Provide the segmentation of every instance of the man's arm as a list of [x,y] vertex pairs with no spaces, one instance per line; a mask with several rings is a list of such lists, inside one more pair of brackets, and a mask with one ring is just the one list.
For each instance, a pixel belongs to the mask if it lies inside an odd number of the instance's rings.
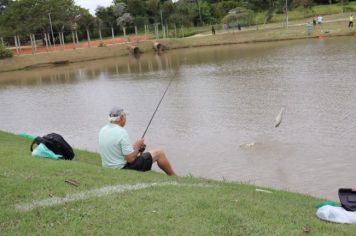
[[130,154],[125,156],[125,160],[129,163],[131,163],[135,161],[139,152],[137,149],[133,149],[135,150]]
[[125,160],[129,163],[130,163],[134,162],[137,158],[139,151],[139,150],[144,144],[144,139],[140,138],[142,139],[138,139],[133,146],[134,151],[131,153],[125,156]]

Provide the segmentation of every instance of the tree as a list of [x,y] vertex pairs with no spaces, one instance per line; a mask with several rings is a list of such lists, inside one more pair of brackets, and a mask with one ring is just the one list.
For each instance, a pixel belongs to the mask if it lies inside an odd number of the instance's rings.
[[170,22],[169,16],[173,14],[175,12],[174,5],[171,1],[167,1],[163,3],[161,7],[162,13],[162,17],[167,23],[167,21]]
[[313,0],[293,0],[293,4],[296,6],[303,6],[303,8],[310,8],[312,7],[314,3]]
[[66,26],[71,28],[71,23],[74,18],[78,15],[81,8],[75,5],[73,0],[50,0],[49,8],[47,13],[51,13],[51,17],[53,26],[56,31],[63,31]]
[[147,0],[146,3],[146,7],[149,18],[150,23],[155,23],[160,22],[160,1],[158,0]]
[[274,1],[266,0],[250,0],[248,3],[248,7],[253,10],[258,11],[268,10],[269,9],[274,7],[275,6]]
[[100,18],[103,22],[104,25],[108,26],[113,27],[116,21],[116,16],[114,10],[114,6],[110,6],[108,7],[98,7],[96,10],[96,14],[95,12],[96,17]]
[[33,29],[33,25],[35,21],[37,22],[35,18],[31,13],[32,5],[30,0],[25,0],[21,1],[16,1],[11,3],[6,9],[1,16],[0,24],[3,32],[3,34],[11,35],[15,35],[23,33],[29,33]]
[[114,5],[114,13],[116,17],[122,16],[126,11],[127,5],[124,3],[120,2]]
[[94,17],[90,14],[88,10],[83,8],[79,8],[78,15],[79,16],[80,16],[78,21],[79,27],[82,26],[85,28],[88,42],[89,47],[90,45],[90,32],[89,34],[90,29],[94,24]]
[[50,32],[49,14],[50,12],[52,21],[54,27],[61,27],[67,24],[69,16],[75,14],[71,11],[75,10],[73,0],[22,0],[20,1],[14,1],[9,4],[6,9],[3,13],[0,18],[0,25],[4,28],[7,33],[11,35],[20,34],[25,34],[39,32]]
[[[230,10],[240,6],[242,6],[242,4],[236,1],[231,1],[231,0],[229,1],[220,1],[215,4],[212,4],[212,12],[214,17],[218,19],[224,18],[223,17],[227,14],[228,14]],[[250,1],[260,1],[258,0],[249,0],[248,3],[250,3]]]
[[6,8],[10,3],[10,0],[0,0],[0,16]]
[[116,5],[120,3],[124,3],[126,6],[128,2],[128,0],[113,0],[113,4]]
[[189,12],[190,12],[188,3],[183,2],[177,2],[175,5],[175,13],[174,13],[170,16],[170,20],[177,23],[181,25],[191,25],[191,20],[189,16]]
[[121,2],[120,2],[114,5],[114,11],[116,18],[117,25],[124,29],[125,28],[131,24],[133,23],[133,18],[130,13],[127,12],[127,7],[125,3]]
[[124,13],[123,15],[117,18],[117,25],[121,27],[121,28],[125,28],[131,24],[133,23],[133,17],[129,14],[131,13]]
[[80,8],[78,12],[80,16],[80,19],[78,21],[79,26],[83,26],[87,31],[89,28],[94,26],[94,17],[90,14],[88,10],[83,8]]
[[145,16],[147,15],[146,8],[146,2],[142,0],[127,0],[126,7],[127,5],[127,12],[128,12],[133,16]]
[[115,5],[111,5],[113,6],[105,7],[98,7],[96,10],[96,16],[102,20],[103,24],[110,27],[111,29],[112,38],[114,39],[115,35],[114,31],[114,27],[116,24],[116,18],[117,18],[116,14],[116,10]]
[[235,27],[237,26],[237,24],[243,25],[247,23],[248,22],[250,17],[253,13],[252,11],[245,8],[239,7],[238,8],[232,9],[229,14],[228,14],[223,18],[221,22],[230,26]]
[[200,19],[198,6],[195,0],[193,1],[180,1],[176,3],[175,4],[175,14],[170,17],[174,21],[183,25],[197,25],[198,22],[200,22]]
[[209,4],[205,1],[199,0],[199,7],[200,15],[202,18],[203,23],[209,22],[209,24],[212,20],[213,21],[211,12],[211,8]]

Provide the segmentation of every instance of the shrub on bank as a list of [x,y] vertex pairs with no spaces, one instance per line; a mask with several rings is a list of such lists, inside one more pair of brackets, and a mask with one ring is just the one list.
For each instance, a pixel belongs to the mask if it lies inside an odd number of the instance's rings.
[[0,59],[9,58],[7,57],[12,57],[13,55],[12,51],[11,50],[6,48],[2,45],[0,45]]

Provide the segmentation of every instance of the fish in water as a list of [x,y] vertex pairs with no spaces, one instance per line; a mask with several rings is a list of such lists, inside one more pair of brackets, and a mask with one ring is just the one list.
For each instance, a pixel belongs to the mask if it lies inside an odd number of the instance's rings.
[[285,109],[283,106],[275,119],[276,123],[275,122],[275,127],[277,127],[281,124],[284,111],[285,111]]

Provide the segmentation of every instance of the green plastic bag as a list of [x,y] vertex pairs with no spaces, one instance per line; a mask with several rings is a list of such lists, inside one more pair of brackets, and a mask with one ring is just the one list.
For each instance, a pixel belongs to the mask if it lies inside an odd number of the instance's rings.
[[42,157],[51,159],[56,160],[58,160],[62,158],[62,155],[60,155],[56,154],[49,149],[43,144],[41,142],[32,152],[32,156],[37,157]]
[[19,136],[30,139],[30,140],[34,140],[37,136],[32,135],[24,132],[25,133],[20,133]]
[[334,206],[334,207],[338,206],[336,202],[332,201],[322,201],[324,202],[320,202],[315,205],[315,208],[319,209],[320,208],[326,205]]

